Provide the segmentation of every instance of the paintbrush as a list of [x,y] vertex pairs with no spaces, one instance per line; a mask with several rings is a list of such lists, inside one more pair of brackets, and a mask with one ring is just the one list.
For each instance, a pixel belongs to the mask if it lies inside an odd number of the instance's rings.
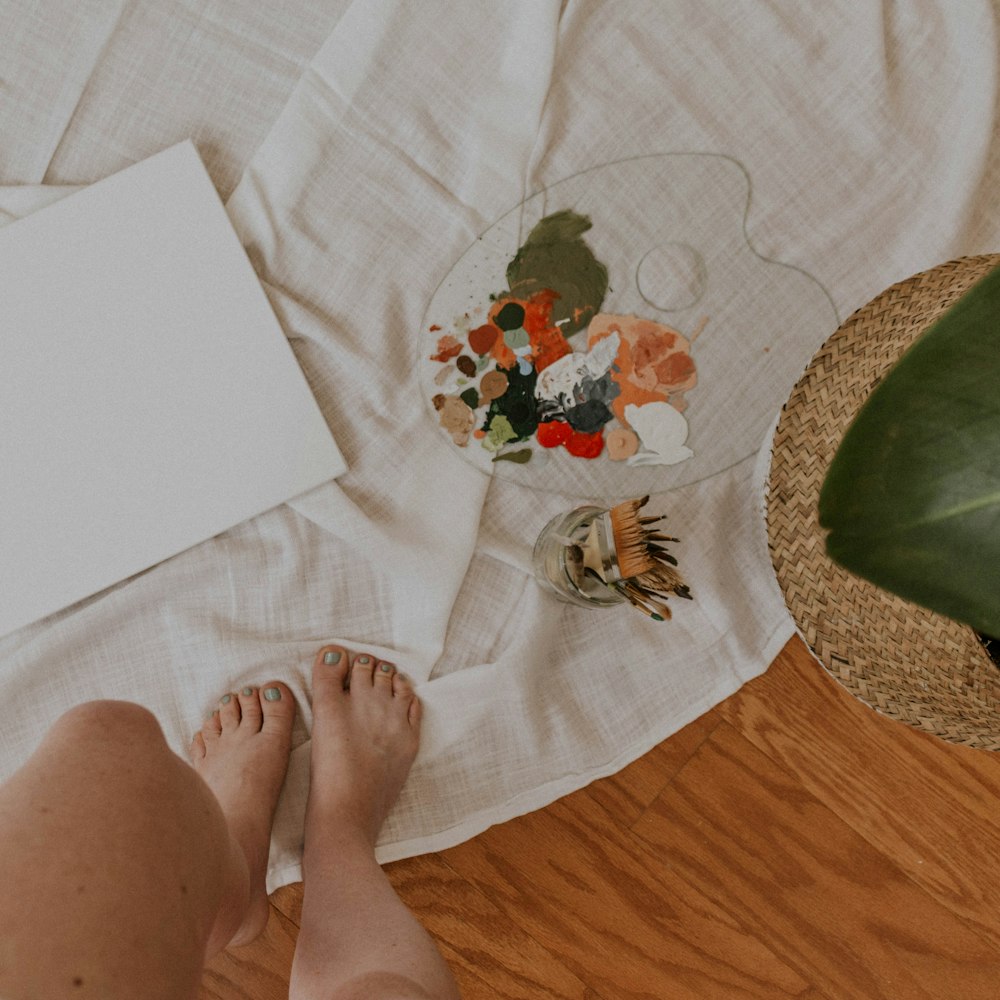
[[672,617],[666,603],[669,593],[690,600],[690,591],[677,569],[677,560],[666,548],[663,542],[677,542],[676,538],[664,534],[654,526],[665,519],[665,515],[643,516],[638,512],[650,501],[648,496],[622,502],[596,518],[582,547],[584,567],[608,586],[621,594],[643,613],[655,620],[662,620]]

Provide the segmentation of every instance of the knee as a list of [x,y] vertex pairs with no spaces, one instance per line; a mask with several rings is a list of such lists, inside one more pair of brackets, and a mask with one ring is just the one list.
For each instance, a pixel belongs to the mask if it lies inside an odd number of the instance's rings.
[[139,743],[166,745],[160,725],[152,712],[140,705],[126,701],[106,700],[96,700],[77,705],[66,712],[54,723],[53,732],[71,738],[108,741],[123,741],[133,746]]

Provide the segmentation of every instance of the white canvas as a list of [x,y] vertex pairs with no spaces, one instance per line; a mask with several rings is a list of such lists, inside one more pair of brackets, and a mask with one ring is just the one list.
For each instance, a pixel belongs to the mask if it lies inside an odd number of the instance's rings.
[[0,230],[0,634],[7,633],[110,586],[344,472],[344,461],[193,145],[185,141]]

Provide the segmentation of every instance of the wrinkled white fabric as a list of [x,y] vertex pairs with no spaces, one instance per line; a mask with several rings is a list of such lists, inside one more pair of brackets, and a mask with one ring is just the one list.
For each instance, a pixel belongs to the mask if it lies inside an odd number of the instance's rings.
[[[55,21],[22,2],[0,0],[0,23],[16,34],[1,33],[0,135],[0,181],[85,183],[191,133],[228,201],[228,209],[350,467],[345,476],[0,642],[0,776],[11,773],[62,709],[93,697],[127,698],[150,705],[179,753],[223,692],[278,676],[291,685],[300,706],[289,775],[275,828],[269,887],[299,878],[303,810],[308,783],[310,662],[319,645],[336,640],[391,659],[417,679],[426,710],[421,754],[379,843],[383,861],[442,848],[619,769],[762,672],[793,631],[767,558],[758,499],[766,425],[735,463],[654,496],[651,506],[666,512],[695,601],[673,601],[674,621],[658,625],[627,608],[598,612],[566,605],[541,592],[530,575],[531,545],[548,518],[598,494],[531,477],[532,468],[487,477],[441,432],[427,398],[428,309],[444,280],[501,218],[538,197],[557,210],[568,179],[584,176],[573,192],[594,203],[594,244],[615,275],[634,231],[676,206],[681,162],[720,170],[717,188],[682,188],[691,225],[738,233],[761,270],[751,281],[709,267],[711,301],[759,303],[787,287],[787,321],[779,331],[707,327],[692,355],[720,356],[689,400],[696,463],[697,393],[719,400],[713,434],[737,433],[741,398],[757,413],[779,411],[793,380],[837,322],[892,282],[951,257],[995,250],[1000,233],[995,105],[998,55],[994,5],[985,0],[834,3],[806,14],[792,2],[592,0],[405,4],[397,0],[330,4],[322,14],[289,3],[286,37],[270,37],[281,17],[243,4],[123,4],[116,19],[98,4],[68,7],[84,41],[71,52]],[[749,382],[739,340],[727,338],[757,338],[781,352],[783,366]],[[656,172],[634,200],[597,168],[647,162]],[[0,209],[12,218],[60,192],[32,187],[0,191]],[[155,40],[157,30],[188,73],[170,75]],[[616,276],[609,304],[628,307],[630,291]],[[738,206],[720,195],[729,176],[741,194]],[[619,497],[617,472],[607,480],[607,501]]]

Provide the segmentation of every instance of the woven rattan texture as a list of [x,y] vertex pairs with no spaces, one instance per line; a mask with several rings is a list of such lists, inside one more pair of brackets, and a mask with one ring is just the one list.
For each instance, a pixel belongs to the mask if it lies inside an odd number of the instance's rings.
[[767,525],[772,560],[784,597],[802,635],[823,666],[854,695],[882,714],[958,744],[989,750],[1000,750],[1000,672],[983,650],[972,630],[886,593],[842,569],[827,558],[817,516],[819,494],[825,473],[845,430],[869,394],[913,340],[974,283],[1000,262],[1000,254],[954,260],[895,284],[849,318],[822,347],[794,389],[781,414],[773,441],[769,480],[766,485]]

